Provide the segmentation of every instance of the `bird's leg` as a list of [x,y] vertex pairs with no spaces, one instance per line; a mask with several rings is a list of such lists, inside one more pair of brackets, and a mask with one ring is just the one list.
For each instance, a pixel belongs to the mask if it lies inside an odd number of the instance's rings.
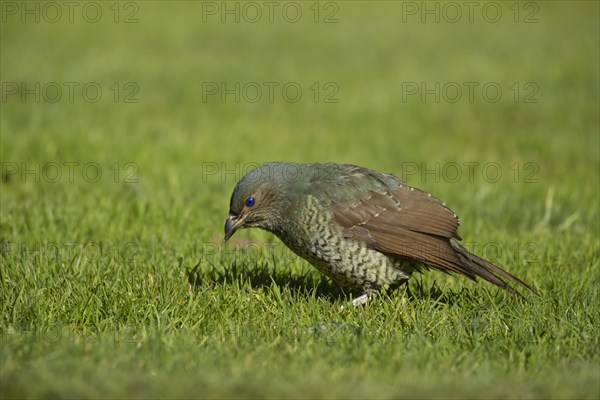
[[372,293],[368,292],[366,293],[365,293],[352,300],[352,305],[356,307],[357,306],[365,304],[367,304],[370,296],[371,294]]
[[[366,289],[363,294],[357,297],[352,300],[352,306],[355,307],[366,304],[368,303],[369,299],[373,297],[376,293],[377,292],[371,289]],[[346,307],[346,305],[342,305],[342,309]]]
[[[352,300],[352,306],[356,307],[358,306],[367,304],[369,300],[377,295],[378,291],[371,289],[364,289],[363,294],[357,297]],[[409,288],[407,283],[409,279],[406,279],[396,284],[389,286],[386,291],[390,294],[399,287],[406,284],[406,291],[410,298],[412,295]],[[343,309],[347,306],[342,304],[341,308]]]

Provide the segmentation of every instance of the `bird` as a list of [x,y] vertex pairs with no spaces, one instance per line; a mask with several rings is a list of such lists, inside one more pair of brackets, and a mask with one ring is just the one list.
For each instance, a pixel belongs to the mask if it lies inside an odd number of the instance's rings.
[[460,221],[457,215],[442,201],[428,193],[404,182],[392,174],[381,173],[358,165],[330,163],[295,163],[278,161],[262,164],[244,175],[237,183],[231,196],[228,216],[225,223],[225,243],[239,230],[246,228],[259,228],[273,233],[290,249],[340,285],[359,291],[360,295],[352,301],[354,305],[365,304],[374,295],[383,291],[392,291],[408,281],[413,273],[432,269],[463,276],[475,281],[480,278],[521,297],[520,286],[534,291],[529,284],[490,262],[472,253],[460,244],[461,238],[458,232]]

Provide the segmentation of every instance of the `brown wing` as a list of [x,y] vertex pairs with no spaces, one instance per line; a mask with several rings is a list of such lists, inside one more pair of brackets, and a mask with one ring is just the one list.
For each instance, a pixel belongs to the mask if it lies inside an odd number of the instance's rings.
[[460,223],[458,218],[444,203],[427,193],[406,185],[402,185],[393,190],[371,191],[367,197],[350,205],[346,204],[334,204],[332,210],[335,221],[342,226],[343,235],[348,239],[362,241],[369,247],[382,252],[420,261],[426,265],[443,271],[457,273],[474,280],[478,276],[507,290],[516,291],[501,278],[509,279],[529,287],[527,284],[498,267],[470,253],[455,240],[460,240],[457,230]]

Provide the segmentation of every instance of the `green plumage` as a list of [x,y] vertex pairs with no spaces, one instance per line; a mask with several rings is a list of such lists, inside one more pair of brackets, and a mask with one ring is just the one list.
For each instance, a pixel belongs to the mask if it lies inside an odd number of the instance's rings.
[[496,266],[470,253],[458,243],[458,218],[444,203],[424,192],[409,186],[394,176],[352,165],[328,164],[303,164],[276,162],[262,165],[244,176],[237,184],[231,198],[229,214],[225,227],[226,240],[239,228],[258,227],[274,233],[293,251],[339,283],[368,292],[396,287],[408,279],[414,271],[430,268],[461,274],[473,279],[480,277],[508,290],[515,291],[507,280],[527,286],[524,282]]

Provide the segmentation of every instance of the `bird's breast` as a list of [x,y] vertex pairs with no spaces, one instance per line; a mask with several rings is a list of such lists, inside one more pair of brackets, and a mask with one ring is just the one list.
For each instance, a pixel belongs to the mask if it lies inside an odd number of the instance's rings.
[[345,286],[350,286],[365,289],[385,287],[410,277],[410,272],[399,268],[399,262],[389,256],[369,248],[363,243],[347,239],[343,236],[341,228],[336,224],[330,211],[314,197],[309,196],[302,206],[298,207],[288,215],[289,219],[284,228],[275,234],[295,253],[308,261],[319,270]]

